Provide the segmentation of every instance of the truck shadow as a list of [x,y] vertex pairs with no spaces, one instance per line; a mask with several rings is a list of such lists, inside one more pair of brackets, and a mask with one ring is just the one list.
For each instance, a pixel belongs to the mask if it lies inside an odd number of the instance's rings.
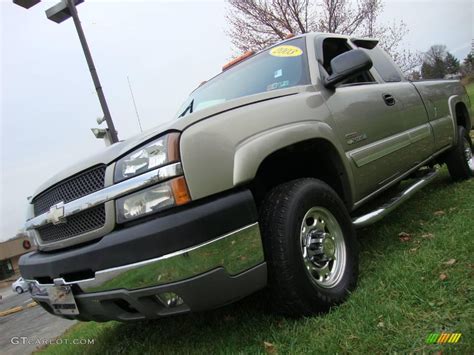
[[[308,318],[291,319],[272,313],[267,301],[268,293],[261,291],[234,304],[212,311],[134,323],[117,323],[98,333],[95,341],[99,344],[108,344],[107,349],[113,353],[119,353],[121,349],[130,349],[130,341],[137,345],[133,351],[144,352],[160,352],[159,348],[172,350],[177,353],[187,353],[191,348],[203,353],[207,348],[210,353],[214,349],[236,349],[256,345],[263,346],[263,341],[270,341],[276,330],[291,336],[296,326],[302,326],[308,322]],[[370,270],[375,262],[380,267],[390,267],[382,255],[408,249],[407,244],[401,242],[398,232],[403,232],[414,235],[426,232],[426,224],[434,218],[438,218],[437,211],[448,211],[455,206],[455,201],[445,197],[457,190],[458,184],[452,184],[447,173],[444,169],[434,182],[382,221],[372,226],[358,231],[361,248],[361,258],[360,278],[367,285],[367,278],[376,277]],[[340,317],[344,318],[345,307],[334,307],[330,313],[341,313]],[[96,346],[87,350],[94,354]],[[435,193],[442,194],[442,198],[438,198]],[[259,330],[257,335],[254,330],[257,326]]]
[[[112,353],[117,353],[113,349],[130,348],[129,342],[144,345],[143,353],[155,353],[160,352],[159,348],[170,349],[177,353],[188,353],[192,348],[199,352],[210,347],[223,349],[229,341],[243,347],[255,342],[254,334],[249,334],[245,337],[241,337],[243,329],[252,329],[257,322],[268,329],[277,327],[284,318],[271,313],[266,300],[267,296],[265,290],[258,292],[235,303],[221,308],[205,312],[186,314],[154,320],[131,323],[118,323],[107,331],[100,334],[96,339],[97,344],[112,344]],[[92,353],[97,350],[91,347]]]

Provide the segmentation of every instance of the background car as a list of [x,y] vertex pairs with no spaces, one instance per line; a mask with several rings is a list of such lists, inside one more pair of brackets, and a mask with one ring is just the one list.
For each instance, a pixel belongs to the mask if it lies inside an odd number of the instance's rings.
[[16,293],[21,294],[24,292],[28,291],[28,285],[26,281],[21,277],[15,281],[11,286],[13,291],[18,292]]

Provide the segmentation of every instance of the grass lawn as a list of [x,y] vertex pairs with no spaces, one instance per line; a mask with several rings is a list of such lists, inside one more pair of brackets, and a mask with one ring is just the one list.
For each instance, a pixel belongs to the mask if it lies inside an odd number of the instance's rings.
[[[287,319],[268,312],[261,292],[238,303],[215,311],[147,322],[124,324],[114,322],[104,323],[81,323],[70,329],[61,338],[70,340],[84,338],[95,339],[95,345],[53,345],[42,350],[45,354],[84,353],[92,354],[195,353],[209,354],[220,353],[360,353],[413,352],[474,353],[474,281],[474,179],[453,185],[445,168],[437,179],[400,208],[379,223],[358,232],[361,248],[361,263],[359,285],[347,302],[324,315],[300,319]],[[458,344],[431,345],[424,343],[429,334],[441,332],[463,333]],[[468,88],[474,101],[474,84]]]
[[471,99],[471,105],[474,105],[474,83],[472,83],[467,86],[466,87],[467,92]]

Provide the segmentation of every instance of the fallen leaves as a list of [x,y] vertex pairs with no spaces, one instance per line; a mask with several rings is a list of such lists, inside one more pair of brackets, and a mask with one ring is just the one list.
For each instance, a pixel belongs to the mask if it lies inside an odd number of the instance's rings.
[[[445,270],[439,274],[439,280],[442,281],[446,281],[448,279],[448,275]],[[444,262],[442,263],[447,266],[451,266],[455,264],[457,260],[453,258],[452,258]]]
[[269,342],[263,341],[265,352],[268,354],[277,354],[277,350],[274,344]]
[[421,235],[421,238],[426,239],[430,239],[430,240],[434,238],[434,235],[430,233],[426,233],[426,234]]
[[448,275],[447,274],[443,272],[444,273],[440,273],[439,278],[441,281],[444,281],[448,279]]
[[411,236],[410,234],[405,232],[402,232],[398,234],[399,238],[401,242],[407,242],[411,240]]
[[449,266],[456,264],[454,263],[456,263],[456,259],[450,259],[442,264]]

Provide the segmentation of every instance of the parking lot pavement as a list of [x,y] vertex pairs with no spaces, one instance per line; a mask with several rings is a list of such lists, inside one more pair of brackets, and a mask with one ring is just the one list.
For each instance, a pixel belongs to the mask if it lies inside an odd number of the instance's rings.
[[19,295],[15,292],[14,292],[9,289],[0,289],[0,295],[2,295],[2,299],[0,302],[0,312],[14,307],[21,306],[26,306],[27,304],[32,302],[32,300],[29,293],[27,292]]
[[[15,294],[15,292],[10,288],[12,287],[6,287],[8,288],[4,288],[0,289],[0,294],[2,297],[4,299],[11,296]],[[2,303],[2,302],[0,299],[0,307]]]
[[5,316],[0,318],[0,353],[5,355],[16,354],[30,354],[45,341],[58,337],[71,326],[76,322],[50,315],[39,306],[29,308],[25,308],[32,300],[29,293],[18,295],[12,292],[10,293],[5,289],[1,289],[0,294],[3,296],[0,305],[0,311],[19,306],[25,307],[22,311]]

